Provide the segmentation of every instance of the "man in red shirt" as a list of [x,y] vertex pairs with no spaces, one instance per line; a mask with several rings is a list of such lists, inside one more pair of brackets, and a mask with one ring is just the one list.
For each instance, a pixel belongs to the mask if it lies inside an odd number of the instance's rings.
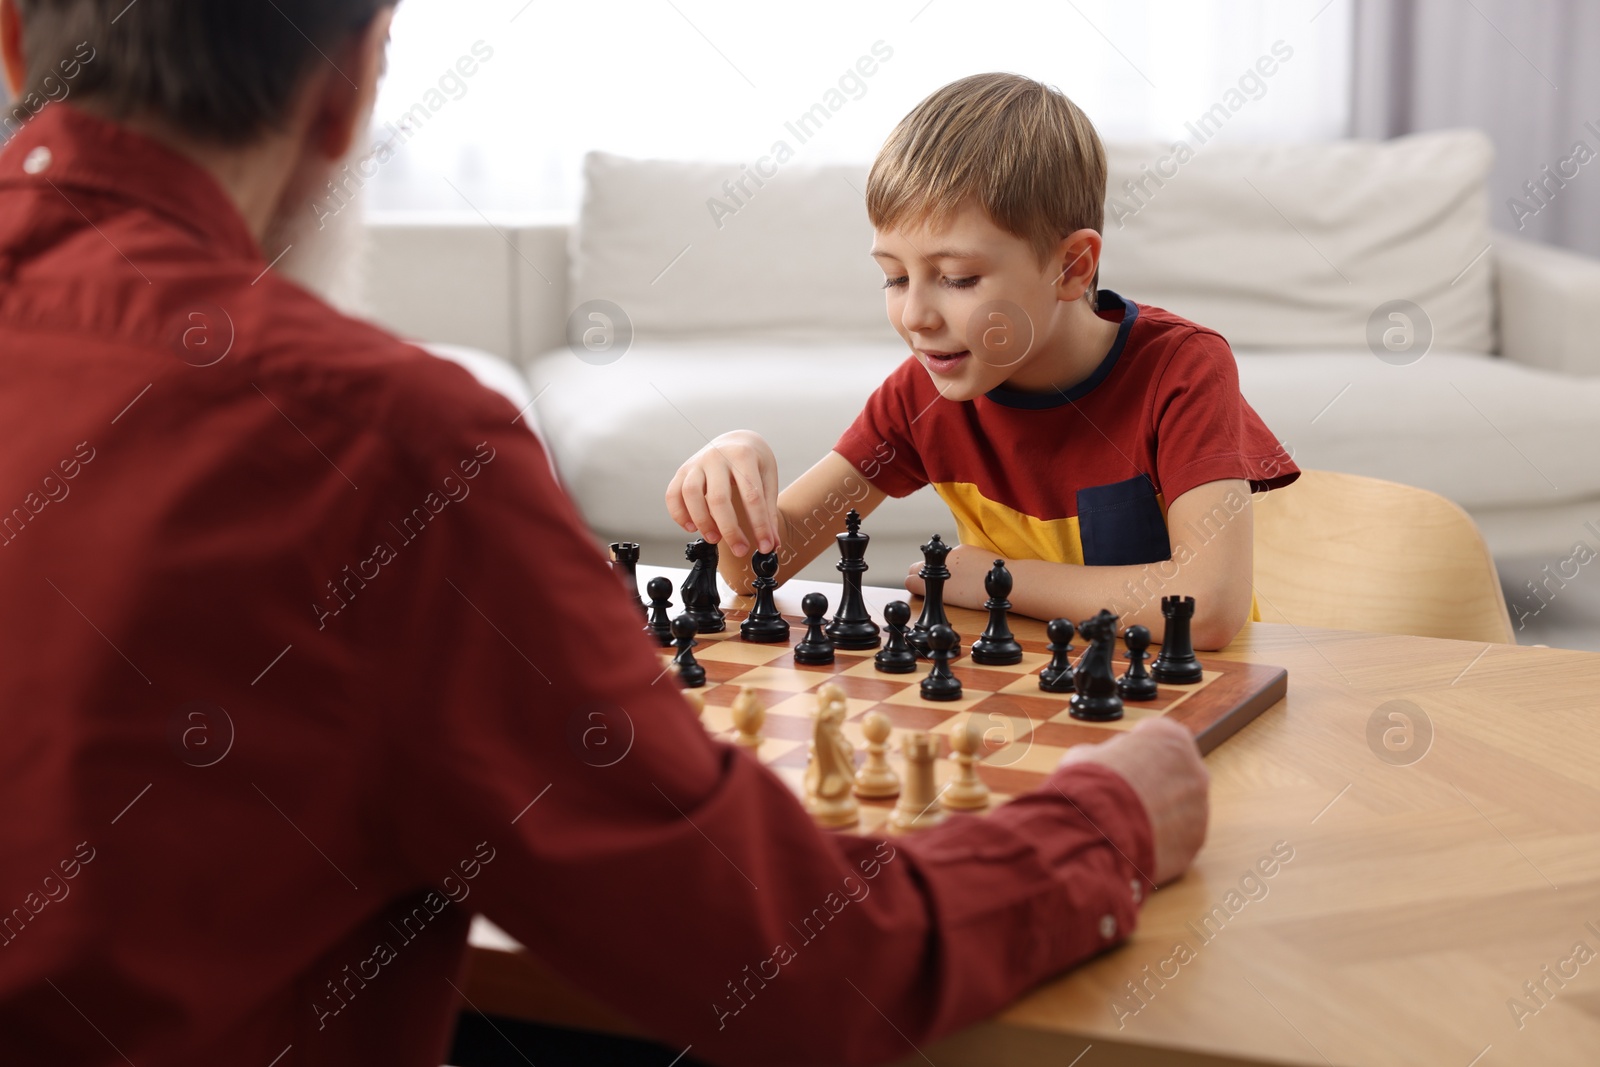
[[[703,1061],[730,1062],[884,1061],[991,1013],[1037,982],[1124,939],[1148,890],[1184,871],[1205,836],[1207,775],[1183,730],[1161,722],[1072,754],[1047,788],[993,813],[892,842],[820,832],[778,778],[732,747],[710,740],[661,671],[633,612],[516,410],[458,369],[334,309],[268,264],[314,231],[316,199],[370,115],[392,4],[363,0],[0,0],[0,38],[11,86],[31,116],[0,153],[0,906],[0,1063],[186,1065],[439,1064],[460,998],[454,985],[471,914],[483,912],[568,979]],[[599,725],[625,754],[595,745]]]

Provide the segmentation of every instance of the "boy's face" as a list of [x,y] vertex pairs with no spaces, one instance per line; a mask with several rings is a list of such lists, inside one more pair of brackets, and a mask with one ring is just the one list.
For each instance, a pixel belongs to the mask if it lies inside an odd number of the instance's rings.
[[[875,232],[872,254],[884,271],[888,317],[947,400],[971,400],[1009,381],[1016,388],[1050,388],[1047,353],[1057,350],[1064,303],[1081,297],[1085,286],[1052,258],[1040,263],[1032,244],[997,227],[980,205],[968,203],[945,225],[934,230],[926,219]],[[1092,274],[1092,253],[1086,277]]]

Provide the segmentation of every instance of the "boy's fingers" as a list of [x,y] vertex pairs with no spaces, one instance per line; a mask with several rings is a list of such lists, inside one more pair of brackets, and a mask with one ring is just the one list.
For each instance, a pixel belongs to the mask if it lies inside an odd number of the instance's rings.
[[720,538],[720,533],[709,508],[705,496],[705,478],[703,472],[697,471],[686,479],[683,488],[682,499],[695,528],[707,542],[716,543]]
[[[775,539],[775,532],[771,520],[771,510],[764,492],[763,478],[736,467],[733,471],[739,493],[751,525],[750,536],[762,551],[771,551],[770,546]],[[732,551],[737,555],[744,555],[749,546],[732,545]]]
[[687,531],[693,528],[692,518],[683,501],[683,488],[685,477],[685,470],[681,467],[669,484],[665,497],[666,505],[670,518]]
[[781,521],[777,504],[778,497],[777,474],[775,469],[763,469],[762,478],[770,531],[770,541],[764,551],[777,551],[781,542]]
[[735,555],[743,555],[747,539],[739,524],[732,497],[733,474],[725,470],[718,476],[709,475],[705,491],[705,501],[710,513],[712,523],[719,532],[719,539],[724,540]]

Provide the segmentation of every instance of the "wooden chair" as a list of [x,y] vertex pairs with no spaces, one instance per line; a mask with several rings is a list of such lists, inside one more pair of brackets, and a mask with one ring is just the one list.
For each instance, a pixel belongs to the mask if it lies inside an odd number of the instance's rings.
[[1357,475],[1308,470],[1291,486],[1254,497],[1254,573],[1257,601],[1263,621],[1498,643],[1515,641],[1496,567],[1472,519],[1455,503],[1425,490]]

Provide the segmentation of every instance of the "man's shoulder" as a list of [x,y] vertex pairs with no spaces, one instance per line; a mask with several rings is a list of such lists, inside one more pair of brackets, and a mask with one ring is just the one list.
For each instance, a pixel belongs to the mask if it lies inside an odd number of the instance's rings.
[[518,413],[504,395],[483,385],[458,363],[435,355],[376,324],[339,311],[291,281],[274,277],[256,286],[265,290],[249,312],[263,319],[260,332],[241,355],[264,385],[272,383],[329,420],[384,436],[402,450],[430,453],[481,428],[511,424]]

